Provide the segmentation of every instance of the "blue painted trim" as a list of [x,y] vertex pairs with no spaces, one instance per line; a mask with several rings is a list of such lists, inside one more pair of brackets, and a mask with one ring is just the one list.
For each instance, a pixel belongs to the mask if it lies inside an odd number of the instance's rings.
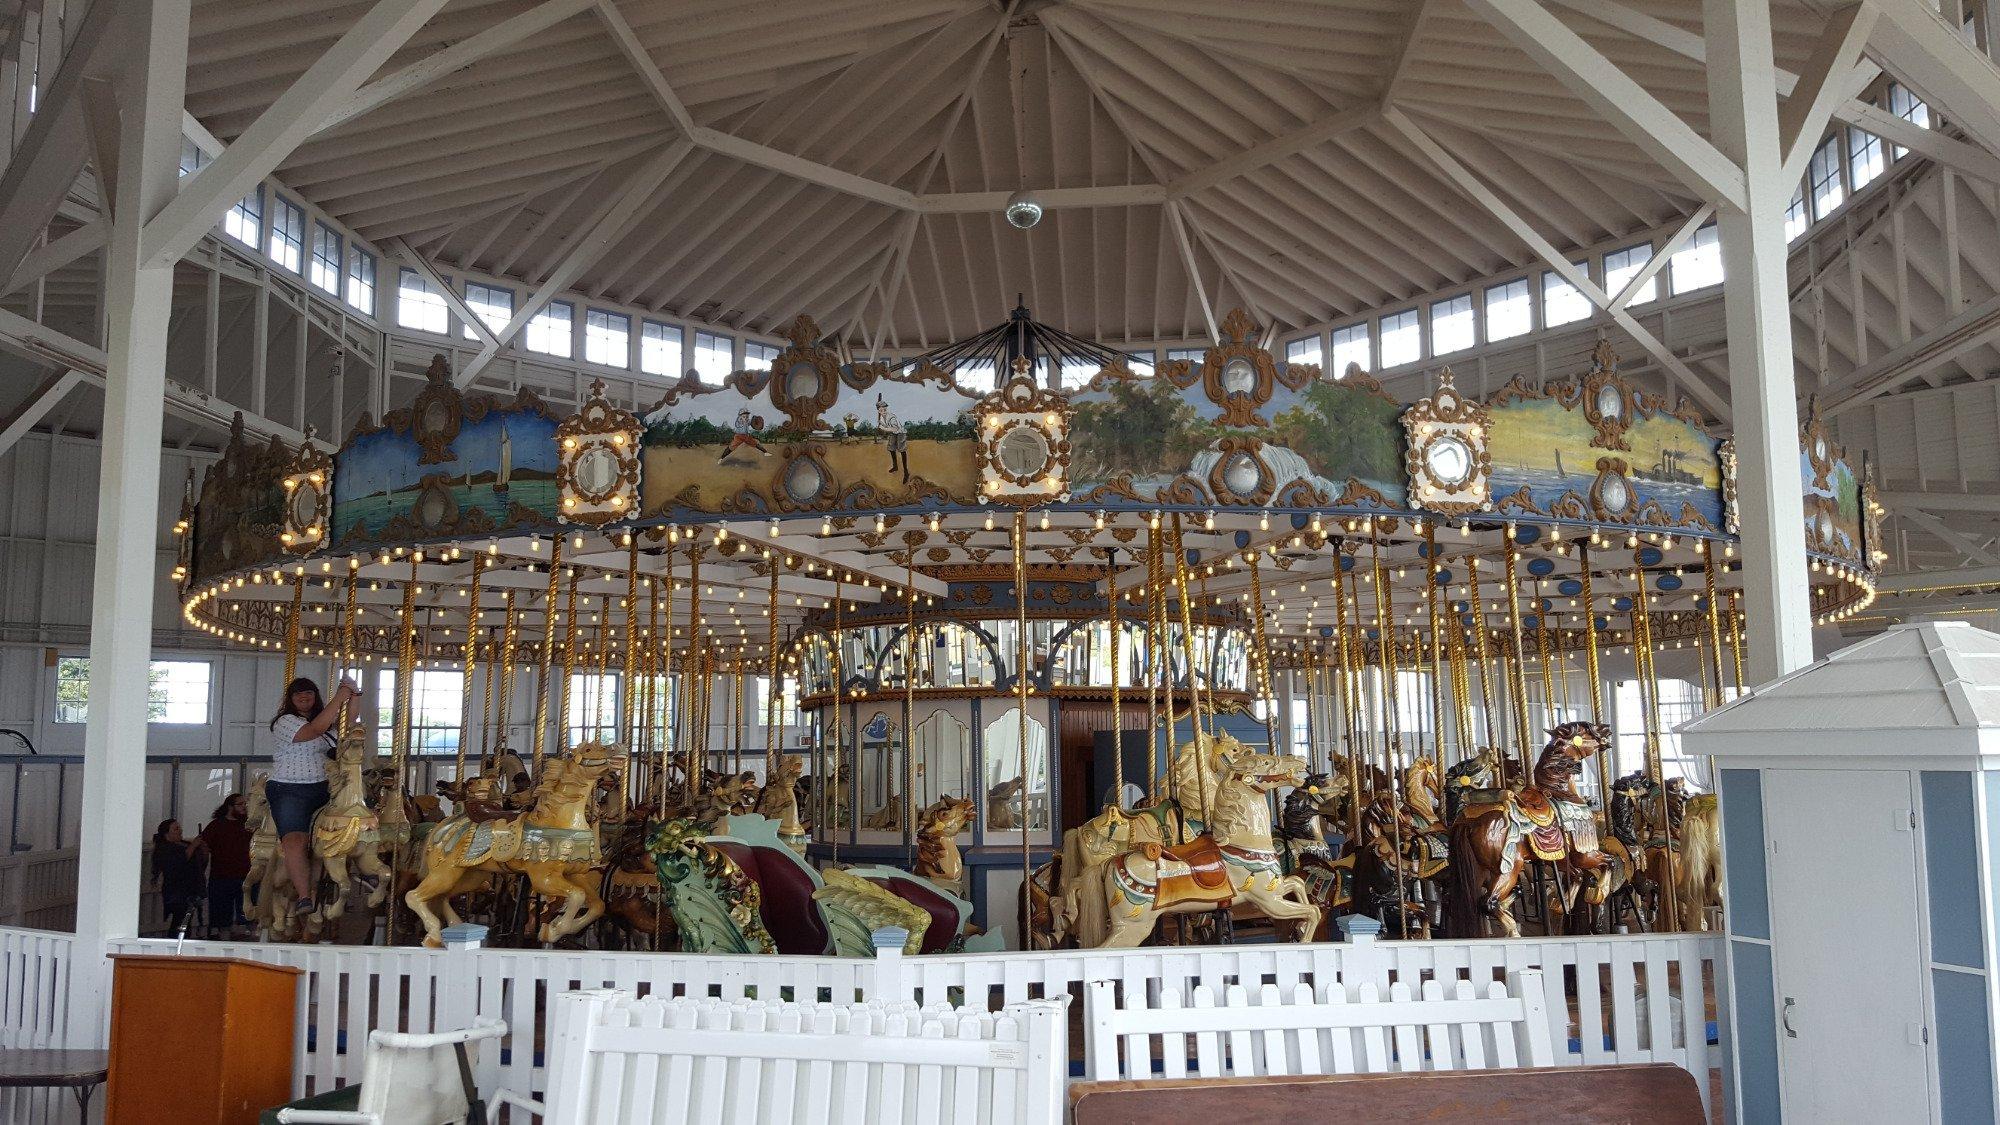
[[[1931,972],[1936,1027],[1935,1042],[1939,1087],[1940,1121],[1947,1125],[1985,1125],[1996,1120],[1994,1097],[1994,1055],[1988,1015],[1985,977],[1935,968]],[[1967,773],[1951,775],[1969,779]]]
[[1980,969],[1987,965],[1982,943],[1981,907],[1978,883],[1979,852],[1972,774],[1960,771],[1921,771],[1920,780],[1924,820],[1925,863],[1928,885],[1931,961]]
[[1735,1042],[1735,1068],[1726,1068],[1733,1078],[1733,1099],[1740,1122],[1775,1125],[1782,1120],[1772,952],[1769,946],[1750,942],[1731,941],[1730,991],[1734,1001],[1732,1035]]
[[1730,932],[1738,935],[1770,940],[1770,929],[1764,819],[1761,792],[1761,773],[1753,769],[1720,769],[1719,795],[1724,825],[1724,888]]

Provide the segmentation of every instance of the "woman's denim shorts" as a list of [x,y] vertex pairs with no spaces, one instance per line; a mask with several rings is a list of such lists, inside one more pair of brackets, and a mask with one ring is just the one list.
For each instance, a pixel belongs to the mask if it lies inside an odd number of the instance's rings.
[[314,814],[330,800],[330,791],[327,782],[301,783],[289,783],[266,781],[266,794],[273,821],[279,835],[311,832]]

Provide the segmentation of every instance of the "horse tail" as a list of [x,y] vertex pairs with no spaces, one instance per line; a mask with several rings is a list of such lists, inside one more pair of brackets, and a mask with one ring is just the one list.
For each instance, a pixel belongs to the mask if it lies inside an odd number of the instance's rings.
[[1452,938],[1472,938],[1480,936],[1480,918],[1487,912],[1485,903],[1491,891],[1478,845],[1484,817],[1462,817],[1451,825],[1449,840],[1452,874],[1446,885],[1445,905],[1446,921]]

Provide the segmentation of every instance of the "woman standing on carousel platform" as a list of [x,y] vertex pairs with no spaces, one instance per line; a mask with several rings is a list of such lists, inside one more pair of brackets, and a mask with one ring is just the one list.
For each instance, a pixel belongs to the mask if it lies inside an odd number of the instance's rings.
[[298,895],[293,913],[308,914],[316,910],[308,850],[313,817],[330,800],[324,762],[333,755],[336,741],[330,732],[345,704],[362,696],[352,679],[343,677],[330,704],[323,701],[315,681],[301,677],[288,684],[282,706],[271,722],[273,767],[265,789],[286,870]]

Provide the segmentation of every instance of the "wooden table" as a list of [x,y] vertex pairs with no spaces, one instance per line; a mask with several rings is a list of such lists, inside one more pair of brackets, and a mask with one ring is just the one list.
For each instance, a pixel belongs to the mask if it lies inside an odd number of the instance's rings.
[[23,1049],[0,1049],[0,1087],[27,1088],[65,1087],[70,1089],[77,1101],[83,1122],[89,1120],[88,1105],[95,1088],[107,1080],[110,1053],[102,1050]]
[[1545,1125],[1550,1122],[1665,1125],[1705,1125],[1699,1092],[1690,1073],[1670,1063],[1562,1068],[1334,1075],[1319,1076],[1118,1081],[1072,1083],[1069,1089],[1076,1125],[1150,1125],[1175,1120],[1300,1122],[1398,1120],[1479,1125]]

